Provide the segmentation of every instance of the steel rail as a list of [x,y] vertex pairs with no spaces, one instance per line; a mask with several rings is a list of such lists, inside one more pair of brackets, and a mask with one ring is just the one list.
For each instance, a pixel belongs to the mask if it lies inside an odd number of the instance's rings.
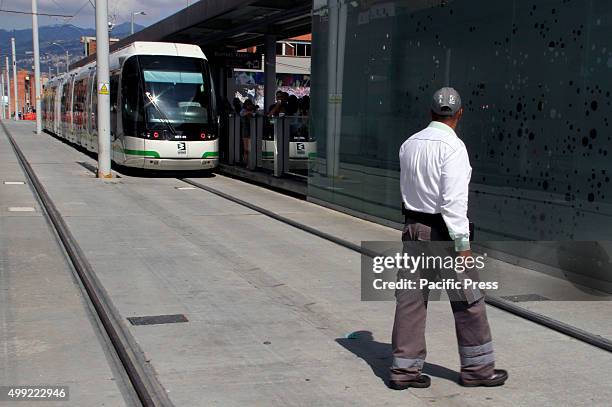
[[4,123],[0,122],[1,126],[9,141],[32,187],[34,193],[41,203],[50,222],[55,230],[84,290],[84,294],[89,298],[104,329],[141,404],[146,407],[174,407],[152,368],[146,360],[143,352],[125,325],[121,316],[113,305],[111,300],[67,225],[21,150]]
[[[608,339],[538,313],[529,310],[514,304],[501,298],[493,296],[485,296],[485,302],[492,306],[555,331],[609,352],[612,352],[612,341]],[[181,181],[235,203],[253,210],[271,218],[284,223],[353,251],[369,257],[379,256],[379,254],[348,241],[329,234],[299,222],[293,220],[261,207],[245,201],[217,189],[186,178],[177,178]]]

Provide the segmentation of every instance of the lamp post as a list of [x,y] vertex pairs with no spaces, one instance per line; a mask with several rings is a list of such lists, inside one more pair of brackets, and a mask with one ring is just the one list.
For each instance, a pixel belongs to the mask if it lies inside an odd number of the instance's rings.
[[6,76],[7,98],[7,103],[8,119],[12,118],[11,117],[11,93],[10,84],[11,86],[10,78],[9,61],[9,57],[5,55]]
[[17,121],[19,120],[19,100],[18,96],[17,67],[16,57],[15,42],[15,38],[13,37],[11,38],[12,54],[13,80],[14,92],[14,107],[15,115],[14,120]]
[[0,79],[1,86],[0,89],[1,104],[0,102],[1,108],[1,117],[4,121],[5,117],[6,113],[5,108],[5,99],[4,95],[5,91],[4,84],[4,72],[1,72]]
[[137,15],[145,15],[147,14],[143,11],[138,11],[136,12],[132,12],[131,19],[131,33],[133,36],[134,32],[134,16]]
[[38,21],[37,0],[32,0],[32,24],[33,46],[34,60],[35,82],[35,99],[36,121],[36,134],[40,135],[42,131],[42,122],[41,99],[41,85],[40,80],[41,76],[40,71],[39,36],[38,31]]
[[[63,49],[65,53],[66,63],[66,72],[70,71],[69,70],[69,63],[70,65],[69,58],[69,54],[68,50],[66,50],[64,46],[63,46],[57,42],[52,42],[52,45],[55,45]],[[59,74],[59,71],[58,72]]]

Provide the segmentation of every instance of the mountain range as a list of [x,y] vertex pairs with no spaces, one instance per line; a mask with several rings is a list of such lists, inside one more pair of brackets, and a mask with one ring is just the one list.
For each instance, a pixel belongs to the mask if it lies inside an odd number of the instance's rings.
[[[65,70],[65,51],[69,52],[71,63],[84,57],[84,48],[80,41],[82,36],[95,36],[95,29],[89,28],[83,28],[68,24],[68,25],[39,26],[39,37],[41,61],[41,71],[45,72],[50,68],[56,70],[56,65],[60,65],[60,71]],[[2,57],[11,55],[11,37],[15,37],[17,63],[20,68],[30,69],[33,62],[32,54],[27,52],[32,52],[32,29],[10,30],[0,29],[0,53]],[[111,38],[124,38],[131,34],[131,25],[128,21],[112,28]],[[135,31],[142,30],[143,26],[136,24],[134,26]],[[4,57],[0,64],[4,68]],[[53,45],[54,42],[61,45]]]

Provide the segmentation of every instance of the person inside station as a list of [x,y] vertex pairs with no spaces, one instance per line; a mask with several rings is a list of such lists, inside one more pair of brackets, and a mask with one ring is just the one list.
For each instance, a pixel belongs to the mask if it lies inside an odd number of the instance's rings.
[[306,95],[301,98],[300,98],[298,106],[298,115],[303,116],[309,116],[310,106],[310,99],[308,95]]
[[242,103],[238,97],[235,97],[232,102],[232,106],[235,113],[238,114],[241,112],[242,108]]
[[[405,225],[402,238],[403,242],[445,240],[454,241],[455,256],[471,257],[469,220],[467,216],[469,184],[472,171],[466,146],[455,131],[464,111],[459,93],[455,89],[446,87],[434,92],[431,108],[432,121],[427,128],[413,135],[404,142],[399,150],[400,168],[400,182],[405,218]],[[509,374],[504,370],[495,368],[495,360],[491,332],[487,318],[483,293],[477,289],[460,288],[454,293],[448,291],[455,323],[461,366],[459,383],[464,386],[499,386],[504,384]],[[397,290],[396,295],[396,307],[392,338],[393,361],[390,370],[389,388],[401,390],[411,387],[425,388],[430,386],[430,378],[422,373],[426,354],[425,329],[428,297],[426,291],[417,296],[413,290]]]
[[288,93],[278,90],[276,93],[276,100],[275,104],[271,105],[268,110],[269,111],[268,115],[272,117],[278,116],[282,116],[287,114],[288,100],[289,96]]
[[241,110],[239,112],[241,119],[241,140],[242,152],[241,156],[243,164],[247,165],[250,151],[250,141],[251,133],[250,119],[256,116],[257,112],[257,105],[255,105],[249,97],[243,103]]
[[291,94],[288,98],[286,113],[289,116],[293,116],[297,114],[298,110],[298,100],[297,96]]

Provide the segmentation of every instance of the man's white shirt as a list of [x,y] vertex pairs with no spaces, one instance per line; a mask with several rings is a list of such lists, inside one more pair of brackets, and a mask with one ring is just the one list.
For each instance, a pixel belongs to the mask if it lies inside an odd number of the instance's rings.
[[467,216],[469,185],[472,170],[465,145],[452,128],[440,122],[432,121],[428,127],[412,136],[402,144],[399,154],[401,172],[400,177],[401,191],[404,204],[407,209],[418,212],[434,214],[440,213],[443,217],[451,238],[455,241],[455,249],[459,251],[469,249],[469,222]]

